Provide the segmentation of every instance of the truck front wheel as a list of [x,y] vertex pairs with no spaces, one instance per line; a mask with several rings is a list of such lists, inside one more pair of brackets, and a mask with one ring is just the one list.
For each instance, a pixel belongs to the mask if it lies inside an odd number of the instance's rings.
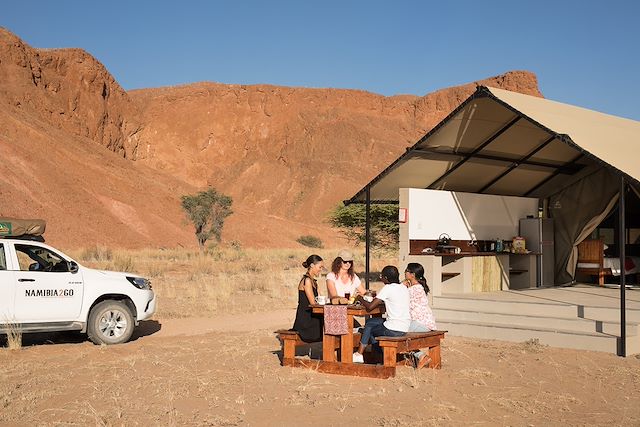
[[88,321],[87,332],[89,339],[96,344],[120,344],[128,341],[133,333],[134,326],[134,319],[130,309],[124,302],[115,300],[107,300],[99,303],[91,310]]

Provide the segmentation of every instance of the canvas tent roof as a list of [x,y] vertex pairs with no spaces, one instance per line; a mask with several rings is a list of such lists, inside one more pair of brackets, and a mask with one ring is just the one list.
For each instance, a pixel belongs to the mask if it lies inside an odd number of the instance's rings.
[[367,187],[370,187],[370,201],[375,202],[398,202],[399,188],[421,188],[516,196],[547,197],[574,182],[581,171],[596,169],[606,166],[610,170],[623,173],[632,184],[639,185],[640,163],[636,160],[640,141],[640,122],[536,97],[494,88],[479,86],[474,94],[465,101],[446,118],[361,190],[345,203],[361,203],[365,201]]

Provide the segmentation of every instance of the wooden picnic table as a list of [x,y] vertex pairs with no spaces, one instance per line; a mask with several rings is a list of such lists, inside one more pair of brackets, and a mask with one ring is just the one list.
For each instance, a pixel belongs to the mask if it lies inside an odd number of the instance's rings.
[[[295,357],[295,347],[307,344],[302,341],[296,332],[291,330],[282,330],[276,331],[283,346],[283,366],[302,367],[326,373],[375,378],[389,378],[395,376],[397,363],[406,363],[406,360],[397,361],[399,354],[422,348],[428,349],[430,358],[429,367],[434,368],[440,368],[441,364],[440,349],[440,342],[444,337],[445,331],[433,331],[425,333],[409,333],[405,336],[399,337],[378,337],[384,352],[384,361],[382,365],[369,363],[361,364],[353,363],[352,358],[354,349],[360,342],[360,334],[353,331],[354,321],[354,316],[381,316],[385,311],[384,304],[368,312],[362,305],[348,305],[347,310],[348,333],[343,335],[330,335],[323,333],[323,349],[322,360],[301,358]],[[313,313],[324,315],[324,305],[314,304],[310,306]]]
[[[395,375],[395,367],[367,364],[354,364],[352,358],[355,345],[360,343],[360,334],[355,334],[353,330],[354,324],[354,316],[381,316],[385,311],[384,304],[370,311],[366,310],[363,306],[359,305],[347,305],[347,311],[348,333],[343,335],[330,335],[323,333],[323,351],[322,360],[306,360],[298,358],[287,359],[285,363],[289,366],[295,366],[304,367],[327,373],[377,378],[388,378]],[[310,306],[313,313],[324,315],[324,305],[314,304]],[[338,350],[339,360],[335,357]]]
[[[329,362],[336,362],[336,355],[335,348],[339,347],[340,363],[353,364],[352,359],[354,348],[354,316],[365,316],[369,315],[375,317],[381,317],[385,310],[384,304],[383,304],[368,312],[362,305],[357,304],[347,306],[347,324],[348,333],[343,335],[328,335],[323,332],[323,355],[322,360]],[[320,314],[324,315],[324,305],[314,304],[310,306],[314,314]]]

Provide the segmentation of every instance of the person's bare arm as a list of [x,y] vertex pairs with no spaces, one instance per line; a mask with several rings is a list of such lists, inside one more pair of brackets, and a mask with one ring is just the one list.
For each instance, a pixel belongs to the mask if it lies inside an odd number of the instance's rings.
[[308,300],[310,304],[315,304],[315,297],[313,291],[313,287],[311,279],[307,278],[305,278],[304,286],[304,290]]
[[326,280],[327,290],[328,294],[330,299],[338,296],[337,293],[335,283],[333,280],[329,279]]
[[356,299],[364,306],[367,311],[371,311],[376,308],[383,304],[383,301],[377,298],[374,298],[373,301],[369,302],[364,299],[361,295],[358,295]]

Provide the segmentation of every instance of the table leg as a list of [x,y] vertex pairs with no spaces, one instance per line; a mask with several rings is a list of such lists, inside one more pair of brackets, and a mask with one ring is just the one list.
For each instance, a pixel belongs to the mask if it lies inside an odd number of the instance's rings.
[[341,336],[340,340],[341,340],[340,346],[341,362],[344,363],[352,363],[353,349],[353,328],[354,322],[353,315],[348,315],[347,318],[348,333]]
[[323,334],[323,361],[327,361],[334,362],[336,361],[336,356],[335,351],[336,347],[337,337],[332,335]]
[[429,368],[436,369],[440,369],[441,367],[441,349],[440,345],[439,345],[429,349],[429,358],[430,356],[431,360],[429,363]]

